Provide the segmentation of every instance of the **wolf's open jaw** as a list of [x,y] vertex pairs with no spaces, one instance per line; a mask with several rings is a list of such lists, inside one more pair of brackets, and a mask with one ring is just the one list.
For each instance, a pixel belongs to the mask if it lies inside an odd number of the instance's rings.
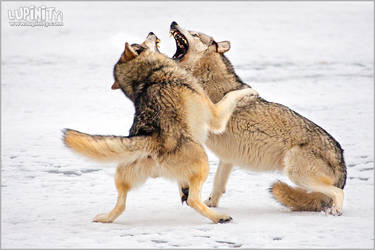
[[144,45],[145,45],[152,48],[158,52],[160,52],[159,49],[160,45],[159,47],[160,39],[152,32],[150,32],[147,37],[144,43],[141,44]]
[[176,43],[176,51],[172,58],[172,59],[177,60],[182,60],[186,53],[187,53],[189,45],[187,40],[186,38],[181,32],[174,28],[171,28],[170,30],[170,34],[173,35],[174,38]]
[[156,47],[159,48],[160,48],[159,44],[161,40],[160,39],[156,37],[155,44]]

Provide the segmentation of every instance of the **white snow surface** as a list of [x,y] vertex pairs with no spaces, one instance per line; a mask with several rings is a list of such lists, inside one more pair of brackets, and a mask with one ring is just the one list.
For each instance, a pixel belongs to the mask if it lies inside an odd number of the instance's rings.
[[[2,2],[1,69],[1,248],[372,248],[374,244],[374,211],[373,54],[373,2],[76,2]],[[161,51],[172,57],[175,47],[173,38],[169,38],[169,24],[174,20],[183,27],[212,35],[217,41],[230,40],[232,47],[227,54],[240,77],[258,91],[265,99],[286,105],[321,126],[339,141],[345,152],[348,174],[342,217],[336,217],[314,212],[292,212],[278,204],[267,190],[277,178],[292,184],[285,176],[275,173],[256,173],[237,168],[233,170],[219,207],[213,209],[233,216],[233,221],[226,224],[215,224],[180,202],[176,183],[162,178],[150,179],[142,186],[129,192],[126,211],[112,224],[93,223],[92,219],[96,214],[111,211],[117,196],[113,178],[116,165],[96,163],[71,152],[62,144],[62,128],[70,128],[89,133],[127,135],[133,119],[134,105],[119,91],[111,91],[113,66],[118,59],[126,41],[140,44],[151,30],[161,39]],[[52,6],[64,12],[64,27],[10,27],[8,23],[8,10],[30,5],[39,6]],[[208,198],[219,159],[208,151],[211,169],[202,191],[202,199]]]

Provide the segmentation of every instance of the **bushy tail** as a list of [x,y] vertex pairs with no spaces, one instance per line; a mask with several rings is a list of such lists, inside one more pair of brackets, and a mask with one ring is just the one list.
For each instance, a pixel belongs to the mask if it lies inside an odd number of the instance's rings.
[[331,207],[333,202],[331,198],[321,193],[317,192],[308,192],[301,188],[295,188],[290,186],[285,183],[279,181],[274,183],[270,189],[270,191],[274,197],[278,202],[294,211],[323,211],[327,208]]
[[89,158],[100,161],[109,161],[128,162],[130,163],[138,159],[146,157],[152,152],[152,137],[148,136],[136,136],[132,137],[114,136],[91,135],[79,132],[79,131],[68,129],[63,130],[63,140],[66,146],[79,153]]

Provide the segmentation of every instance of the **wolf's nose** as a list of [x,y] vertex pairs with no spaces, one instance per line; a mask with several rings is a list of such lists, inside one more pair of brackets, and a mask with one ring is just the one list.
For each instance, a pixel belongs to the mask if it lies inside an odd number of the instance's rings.
[[148,36],[153,35],[155,34],[152,32],[151,31],[148,35]]
[[173,26],[179,25],[174,21],[173,21],[170,26],[171,29],[175,27]]

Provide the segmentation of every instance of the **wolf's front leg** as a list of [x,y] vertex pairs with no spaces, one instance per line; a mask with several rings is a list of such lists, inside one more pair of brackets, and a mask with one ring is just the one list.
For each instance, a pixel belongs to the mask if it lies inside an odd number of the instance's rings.
[[247,96],[251,96],[255,100],[258,96],[258,92],[251,88],[244,88],[246,89],[236,90],[227,93],[218,103],[214,104],[213,112],[213,116],[210,125],[210,131],[216,134],[219,134],[224,132],[227,124],[237,104],[243,97]]
[[225,163],[222,161],[220,161],[216,172],[212,191],[208,199],[206,201],[205,199],[205,204],[210,207],[217,207],[219,201],[223,193],[225,192],[226,188],[226,184],[230,174],[233,167],[233,165],[231,164]]

